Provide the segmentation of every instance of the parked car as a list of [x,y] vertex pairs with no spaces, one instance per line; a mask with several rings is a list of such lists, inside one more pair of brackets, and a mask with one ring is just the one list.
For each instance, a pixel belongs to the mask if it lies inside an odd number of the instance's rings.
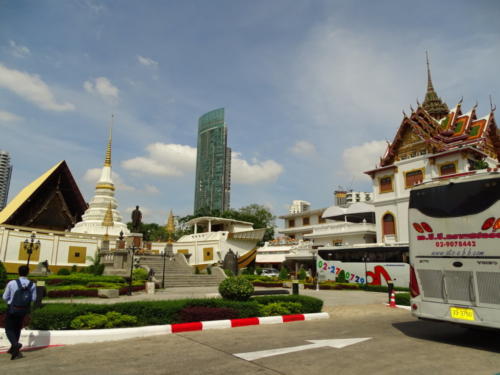
[[272,277],[279,276],[279,271],[273,268],[263,268],[262,271],[261,276],[267,276]]

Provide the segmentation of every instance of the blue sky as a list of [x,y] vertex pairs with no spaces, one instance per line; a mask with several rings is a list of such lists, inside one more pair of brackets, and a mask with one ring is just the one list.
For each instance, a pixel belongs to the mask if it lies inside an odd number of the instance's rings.
[[331,206],[333,192],[338,186],[371,191],[371,181],[360,172],[375,167],[387,141],[392,139],[406,111],[424,97],[426,86],[425,50],[429,50],[434,88],[451,108],[463,95],[465,111],[478,102],[480,116],[489,112],[489,94],[496,103],[500,100],[498,65],[500,58],[500,4],[496,1],[369,1],[277,0],[178,1],[0,0],[0,148],[10,152],[14,167],[9,198],[60,160],[66,160],[86,200],[92,199],[97,171],[102,167],[111,116],[114,112],[113,163],[119,208],[126,221],[135,205],[142,207],[144,221],[164,223],[170,208],[178,215],[190,214],[193,210],[197,120],[205,112],[224,106],[229,130],[228,142],[233,151],[231,206],[235,209],[251,203],[267,204],[275,215],[284,214],[293,199],[308,200],[315,208]]

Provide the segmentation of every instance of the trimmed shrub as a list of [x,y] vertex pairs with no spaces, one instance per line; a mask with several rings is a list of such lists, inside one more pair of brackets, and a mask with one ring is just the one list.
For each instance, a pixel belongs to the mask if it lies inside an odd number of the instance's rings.
[[7,274],[4,264],[0,261],[0,289],[4,289],[8,281]]
[[254,301],[262,305],[266,305],[271,303],[282,302],[296,302],[302,304],[302,313],[314,313],[321,312],[323,305],[323,301],[320,299],[314,297],[298,295],[270,295],[268,296],[257,296],[252,298],[251,301]]
[[105,314],[106,315],[91,313],[84,315],[79,316],[72,320],[70,324],[70,328],[78,330],[85,329],[94,329],[126,327],[131,327],[137,325],[137,317],[123,314],[114,311],[110,311]]
[[234,274],[231,270],[227,269],[224,269],[224,271],[226,275],[226,276],[230,277],[234,276]]
[[206,271],[207,269],[207,274],[209,275],[213,274],[212,273],[211,267],[207,267]]
[[271,316],[282,315],[297,314],[302,313],[302,305],[297,302],[276,302],[265,305],[261,308],[261,316]]
[[298,275],[298,279],[301,280],[305,280],[307,278],[307,274],[305,270],[302,267],[299,271]]
[[144,281],[148,279],[148,271],[145,270],[147,269],[142,268],[138,268],[133,271],[133,280],[142,281]]
[[182,322],[187,322],[208,321],[215,320],[234,319],[239,317],[239,312],[233,308],[218,307],[194,306],[186,307],[180,311],[179,315]]
[[233,300],[238,301],[247,301],[254,292],[254,288],[250,281],[243,277],[229,277],[221,282],[218,289],[221,296],[225,299]]
[[401,305],[410,306],[410,298],[411,298],[409,293],[396,293],[395,296],[395,300],[397,305]]
[[346,279],[345,275],[345,271],[343,270],[342,269],[336,278],[336,282],[339,283],[347,283],[348,281]]
[[282,266],[280,270],[278,278],[281,280],[288,280],[289,278],[289,272],[287,268],[283,266]]
[[69,270],[65,268],[61,268],[57,273],[57,275],[70,275],[70,271]]
[[256,267],[255,273],[260,276],[262,274],[263,270],[261,267]]

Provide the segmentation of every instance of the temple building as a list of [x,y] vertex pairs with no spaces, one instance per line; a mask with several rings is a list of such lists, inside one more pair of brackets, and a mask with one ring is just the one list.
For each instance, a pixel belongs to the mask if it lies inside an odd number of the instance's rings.
[[[112,131],[110,127],[109,138],[105,158],[104,165],[102,169],[100,177],[96,184],[95,194],[83,216],[81,221],[77,223],[71,230],[71,232],[92,234],[97,235],[102,235],[119,236],[121,231],[125,235],[131,234],[125,223],[122,222],[122,218],[117,208],[118,204],[114,196],[115,190],[112,178],[111,152],[112,150]],[[112,218],[105,219],[108,209],[111,209],[112,214]],[[112,221],[112,225],[108,224]]]
[[377,227],[377,242],[382,243],[398,243],[404,245],[408,245],[408,206],[410,189],[415,185],[429,180],[455,177],[474,173],[479,169],[499,167],[500,153],[500,139],[494,116],[495,107],[490,103],[490,112],[480,118],[477,112],[477,104],[467,112],[463,112],[461,99],[452,110],[439,98],[433,87],[429,65],[427,60],[427,90],[424,102],[408,115],[405,114],[393,140],[380,160],[377,168],[366,172],[373,180],[374,202]]

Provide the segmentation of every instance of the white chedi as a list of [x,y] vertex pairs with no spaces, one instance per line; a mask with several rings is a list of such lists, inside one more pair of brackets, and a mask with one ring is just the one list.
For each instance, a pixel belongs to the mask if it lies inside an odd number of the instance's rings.
[[[103,168],[99,179],[96,185],[95,195],[89,204],[88,208],[82,216],[82,221],[78,222],[71,230],[71,232],[103,235],[118,236],[122,231],[124,235],[131,234],[126,225],[122,221],[122,217],[117,209],[118,205],[114,195],[115,188],[112,180],[111,161],[111,148],[112,138],[110,129],[110,135],[106,152],[106,156]],[[108,226],[103,225],[104,218],[109,207],[111,206],[113,226]]]

